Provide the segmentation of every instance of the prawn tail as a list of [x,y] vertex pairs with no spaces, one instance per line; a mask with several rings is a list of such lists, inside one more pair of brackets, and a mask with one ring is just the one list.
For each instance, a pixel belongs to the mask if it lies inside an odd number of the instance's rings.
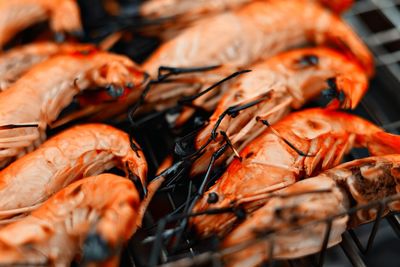
[[400,136],[388,133],[381,131],[383,132],[379,132],[372,134],[372,135],[368,141],[368,148],[371,155],[375,156],[379,156],[393,154],[399,154],[400,152]]

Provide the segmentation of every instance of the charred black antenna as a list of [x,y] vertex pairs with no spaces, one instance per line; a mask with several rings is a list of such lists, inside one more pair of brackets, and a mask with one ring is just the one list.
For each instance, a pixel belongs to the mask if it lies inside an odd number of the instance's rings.
[[[198,190],[196,195],[187,208],[184,212],[184,213],[189,214],[191,213],[194,207],[194,206],[199,199],[204,193],[209,183],[209,179],[216,160],[224,154],[229,146],[230,145],[226,144],[221,147],[215,152],[213,154],[209,163],[206,173]],[[179,229],[175,237],[173,248],[176,249],[182,237],[183,233],[186,228],[188,221],[188,217],[184,218],[186,219],[183,219],[179,226]]]
[[279,132],[276,131],[266,119],[261,119],[260,117],[256,117],[256,120],[261,122],[262,123],[266,126],[270,128],[272,132],[282,140],[291,148],[298,154],[301,156],[308,157],[314,157],[315,155],[305,153],[299,149],[288,140],[282,136]]
[[156,176],[154,179],[158,179],[162,177],[166,180],[164,184],[164,187],[169,186],[176,182],[182,175],[191,165],[192,163],[202,155],[202,153],[200,153],[194,156],[183,159],[182,159]]
[[231,149],[234,153],[237,158],[238,158],[241,162],[242,158],[237,150],[232,143],[230,139],[225,131],[220,131],[220,132],[227,144]]
[[167,187],[173,185],[182,175],[188,167],[190,163],[191,162],[182,160],[177,162],[173,165],[159,174],[153,179],[157,179],[163,176],[166,180],[163,187]]
[[149,80],[147,84],[141,94],[139,99],[131,109],[128,114],[130,115],[128,117],[131,124],[135,125],[134,121],[133,116],[137,109],[145,102],[145,98],[151,89],[153,85],[161,83],[166,82],[169,77],[176,75],[184,74],[189,73],[202,72],[212,70],[221,66],[219,65],[208,66],[191,68],[181,68],[164,66],[160,66],[158,70],[158,74],[157,79],[153,80]]
[[232,73],[232,74],[217,82],[206,89],[202,91],[197,94],[181,98],[178,102],[179,104],[183,104],[190,103],[194,100],[198,98],[226,82],[242,74],[247,73],[252,71],[250,70],[243,70]]
[[213,168],[216,161],[220,157],[224,154],[229,146],[230,145],[226,144],[221,147],[215,152],[213,154],[209,163],[206,173],[200,186],[197,194],[199,197],[203,195],[206,189],[207,184],[208,184],[212,169]]
[[[128,119],[132,127],[132,128],[137,128],[137,124],[134,119],[134,115],[138,108],[145,102],[145,98],[151,89],[154,84],[162,83],[169,77],[175,75],[187,73],[206,71],[214,69],[219,67],[218,65],[202,67],[194,68],[177,68],[171,67],[161,66],[158,71],[158,76],[156,80],[149,80],[150,77],[147,73],[145,79],[148,81],[138,100],[128,113]],[[131,148],[135,151],[138,157],[139,157],[138,151],[140,151],[140,149],[133,140],[133,129],[130,129],[129,133]],[[156,114],[159,115],[161,114]]]
[[210,138],[199,148],[193,152],[187,155],[185,155],[183,145],[182,147],[183,140],[184,140],[190,137],[190,135],[193,135],[193,133],[190,133],[179,140],[176,144],[175,151],[178,155],[182,156],[182,160],[189,159],[194,157],[198,157],[199,155],[203,154],[206,147],[211,143],[212,139]]
[[[220,115],[215,125],[214,126],[209,139],[199,148],[191,154],[186,155],[183,157],[192,157],[199,154],[203,152],[206,147],[213,141],[215,140],[218,134],[217,130],[221,123],[224,118],[224,117],[229,116],[233,117],[237,116],[239,112],[246,109],[256,105],[267,99],[271,98],[272,91],[270,91],[266,93],[261,95],[258,99],[242,104],[235,105],[228,108]],[[176,147],[176,151],[179,152],[183,152],[182,146],[180,144],[181,140],[180,141],[179,139]],[[192,132],[180,139],[185,140],[191,137],[196,133]]]
[[205,66],[188,68],[174,67],[164,66],[160,66],[158,70],[158,74],[157,81],[160,82],[164,81],[168,78],[175,75],[176,75],[199,72],[204,72],[208,71],[213,70],[220,67],[220,65],[213,65],[209,66]]
[[240,111],[247,109],[256,105],[260,103],[265,100],[270,98],[273,92],[274,91],[269,91],[269,92],[262,94],[258,99],[251,101],[247,103],[235,105],[228,108],[220,115],[211,133],[211,137],[214,141],[217,135],[217,130],[221,123],[223,119],[227,116],[236,117]]
[[199,128],[190,132],[184,136],[177,138],[177,140],[175,142],[175,146],[174,150],[175,154],[183,158],[187,156],[187,146],[188,146],[192,143],[193,139],[198,134]]
[[12,124],[0,125],[0,130],[6,130],[20,128],[38,128],[39,126],[39,124],[37,123],[20,123],[16,124]]
[[179,220],[186,219],[203,215],[207,215],[228,213],[234,212],[233,208],[222,208],[220,209],[212,209],[196,213],[190,213],[178,214],[161,219],[158,225],[152,249],[150,254],[148,267],[153,267],[157,266],[158,259],[162,248],[163,239],[168,238],[168,236],[172,235],[176,233],[176,231],[180,231],[180,228],[176,229],[172,229],[175,231],[170,231],[166,233],[165,229],[168,223],[174,222]]

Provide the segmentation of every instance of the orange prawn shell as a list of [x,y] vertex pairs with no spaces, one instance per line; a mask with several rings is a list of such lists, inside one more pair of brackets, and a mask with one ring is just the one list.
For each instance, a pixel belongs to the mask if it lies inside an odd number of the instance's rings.
[[138,147],[140,146],[129,138],[128,134],[111,126],[103,124],[86,124],[72,127],[58,134],[51,138],[34,151],[24,156],[0,171],[0,218],[18,214],[18,209],[27,208],[40,204],[49,197],[69,184],[84,177],[95,175],[116,166],[127,173],[133,173],[145,188],[146,185],[147,171],[147,163],[141,149],[135,152],[131,148],[131,141]]
[[52,0],[7,0],[0,2],[0,47],[4,46],[9,41],[20,31],[36,23],[50,19],[50,27],[56,32],[78,32],[82,31],[82,27],[80,17],[78,4],[77,4],[76,0],[60,0],[56,1]]
[[[93,231],[103,239],[112,248],[116,249],[127,241],[136,230],[136,218],[140,203],[140,197],[132,182],[125,178],[110,174],[102,174],[102,175],[86,178],[72,184],[59,192],[48,200],[39,208],[28,216],[17,222],[8,225],[0,230],[0,247],[5,248],[0,251],[0,262],[5,264],[16,263],[59,263],[69,264],[79,252],[87,235]],[[72,219],[71,225],[67,222]]]
[[3,53],[0,57],[0,91],[5,90],[15,82],[25,73],[35,65],[57,54],[67,54],[76,51],[85,51],[94,49],[94,46],[90,44],[68,43],[40,42],[19,46],[18,46]]
[[[249,144],[240,154],[242,160],[235,159],[220,178],[204,195],[195,206],[194,211],[199,212],[209,209],[242,206],[249,212],[253,211],[265,202],[261,196],[267,193],[287,187],[303,177],[309,177],[316,174],[320,171],[331,168],[338,165],[345,154],[354,146],[360,146],[367,147],[372,155],[386,155],[400,152],[400,137],[386,133],[382,129],[363,119],[347,113],[321,109],[310,109],[291,114],[273,126]],[[207,236],[212,233],[223,235],[228,231],[236,219],[233,214],[226,213],[221,215],[196,217],[191,221],[198,230],[199,234]],[[210,191],[220,196],[216,204],[206,202]],[[287,144],[284,139],[288,141],[294,148],[308,156],[301,155]],[[284,137],[278,137],[277,133]]]
[[[67,54],[57,55],[33,67],[4,92],[0,93],[0,125],[28,123],[35,123],[39,126],[35,128],[20,128],[0,131],[0,144],[4,149],[0,155],[0,167],[7,165],[9,161],[26,153],[25,149],[35,146],[44,138],[46,127],[57,119],[63,108],[69,105],[75,96],[82,92],[94,87],[106,87],[110,85],[124,88],[128,86],[134,96],[139,96],[141,87],[145,83],[147,76],[130,59],[124,56],[93,49]],[[101,109],[101,105],[91,106],[94,111]],[[10,142],[10,138],[19,142]],[[105,105],[111,103],[101,103]]]
[[[348,109],[356,107],[368,89],[368,77],[358,63],[344,56],[332,49],[324,47],[303,48],[281,53],[271,58],[248,67],[252,72],[243,74],[227,85],[229,89],[224,92],[207,124],[198,134],[195,141],[196,148],[199,149],[209,142],[211,135],[218,123],[218,128],[216,133],[224,131],[231,141],[236,150],[240,152],[248,143],[261,134],[265,127],[260,123],[254,123],[254,117],[263,116],[272,124],[276,123],[293,109],[301,108],[305,103],[318,96],[327,89],[333,93],[329,108],[339,108]],[[202,156],[197,159],[191,170],[191,176],[204,172],[207,168],[209,159],[220,147],[219,142],[223,142],[223,138],[219,135],[216,140],[206,147]],[[252,102],[257,104],[240,111],[234,118],[227,116],[220,120],[228,109],[238,105],[243,106]],[[216,164],[230,161],[231,149],[220,157]]]

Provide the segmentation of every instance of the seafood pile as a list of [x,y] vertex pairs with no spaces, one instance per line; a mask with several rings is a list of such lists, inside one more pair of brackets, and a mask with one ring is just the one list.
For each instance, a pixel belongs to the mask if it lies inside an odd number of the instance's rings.
[[[199,243],[217,239],[216,250],[232,250],[221,259],[226,266],[258,266],[271,259],[293,259],[316,253],[324,247],[331,247],[341,242],[341,235],[347,230],[400,210],[400,136],[388,132],[349,111],[356,108],[367,91],[374,72],[373,55],[359,37],[339,16],[352,5],[352,0],[198,0],[149,0],[134,8],[124,1],[98,1],[96,8],[108,15],[104,23],[113,28],[99,41],[90,38],[104,32],[104,25],[89,26],[85,12],[76,0],[1,0],[0,5],[0,181],[0,265],[69,266],[74,263],[92,266],[122,266],[121,255],[131,242],[153,243],[148,266],[158,265],[162,245],[176,252],[184,250],[187,235],[193,235]],[[134,238],[147,232],[146,215],[157,195],[183,188],[188,192],[182,205],[169,214],[157,208],[161,214],[148,228],[157,229],[140,241]],[[166,138],[174,145],[160,144],[169,151],[162,165],[156,167],[142,140],[142,123],[160,130],[158,118],[162,118],[165,130],[155,131],[160,138]],[[119,48],[127,39],[134,43],[136,34],[159,39],[161,44],[140,63]],[[354,147],[368,150],[369,157],[347,162],[346,157]],[[356,213],[349,212],[360,206],[387,199],[395,199],[377,211],[375,206]],[[42,24],[38,35],[26,43],[22,37],[37,24]]]

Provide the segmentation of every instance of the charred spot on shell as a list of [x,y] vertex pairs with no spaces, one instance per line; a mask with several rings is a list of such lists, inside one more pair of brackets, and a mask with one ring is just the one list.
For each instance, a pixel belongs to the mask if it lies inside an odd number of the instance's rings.
[[114,99],[118,98],[122,96],[123,96],[125,91],[123,87],[119,86],[117,86],[110,84],[112,85],[108,85],[106,88],[108,95],[109,95]]
[[307,120],[306,122],[307,126],[314,130],[318,130],[324,128],[324,125],[323,125],[317,121],[313,120]]
[[245,159],[247,159],[254,155],[254,152],[250,151],[250,152],[246,154]]
[[83,258],[84,262],[95,262],[104,261],[111,257],[113,255],[113,251],[112,250],[106,241],[99,234],[95,233],[90,233],[86,238],[83,245]]
[[[357,191],[363,197],[365,201],[370,201],[379,200],[392,195],[396,194],[396,185],[395,178],[392,174],[392,164],[388,163],[380,164],[379,168],[380,172],[376,175],[375,179],[371,179],[371,177],[364,177],[361,168],[355,168],[351,169],[354,179],[354,187]],[[377,165],[369,163],[361,167],[368,167],[375,168]]]
[[83,185],[79,185],[71,192],[71,196],[75,196],[79,194],[81,192],[82,186]]
[[300,69],[316,66],[319,64],[319,60],[318,56],[310,54],[303,56],[295,62],[296,67]]
[[283,209],[279,207],[277,208],[275,208],[274,213],[277,218],[282,218],[282,215]]
[[333,77],[326,80],[328,87],[328,88],[322,91],[322,95],[328,99],[329,100],[338,99],[340,102],[341,103],[345,100],[345,96],[344,92],[338,89],[337,84],[336,77]]
[[217,203],[219,199],[219,195],[217,193],[213,192],[212,192],[208,195],[207,202],[207,203],[212,204]]
[[88,56],[94,54],[99,51],[94,47],[92,48],[82,49],[74,51],[72,54],[74,56]]
[[53,232],[51,228],[49,226],[45,225],[44,226],[43,224],[42,229],[46,234],[49,234]]

